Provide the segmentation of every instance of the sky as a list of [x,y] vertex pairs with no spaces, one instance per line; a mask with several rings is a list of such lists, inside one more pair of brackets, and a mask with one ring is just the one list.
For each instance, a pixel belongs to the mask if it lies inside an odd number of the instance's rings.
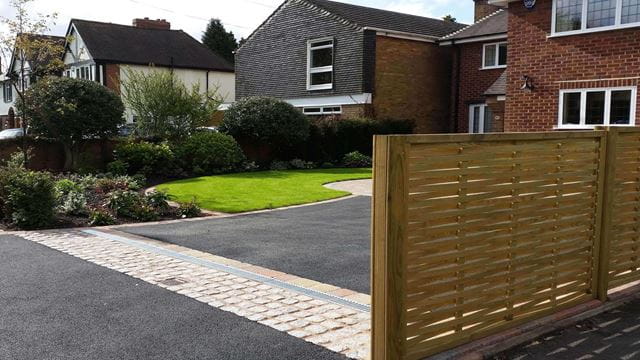
[[[47,14],[58,12],[57,24],[50,29],[53,35],[64,35],[70,19],[75,18],[131,25],[132,18],[143,17],[168,19],[174,29],[181,29],[200,40],[209,18],[219,18],[228,30],[232,31],[238,39],[246,37],[268,17],[284,0],[118,0],[97,1],[93,0],[35,0],[30,4],[33,12]],[[473,22],[473,4],[471,0],[339,0],[343,2],[424,16],[439,18],[451,13],[459,22],[468,23]],[[0,16],[11,17],[9,4],[10,0],[0,0]]]

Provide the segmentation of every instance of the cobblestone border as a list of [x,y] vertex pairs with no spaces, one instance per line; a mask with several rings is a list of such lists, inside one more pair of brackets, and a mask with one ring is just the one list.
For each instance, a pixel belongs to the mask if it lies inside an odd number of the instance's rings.
[[[370,351],[370,332],[371,324],[370,313],[318,299],[296,292],[267,284],[172,257],[144,250],[138,247],[75,230],[59,230],[34,232],[13,232],[12,234],[93,263],[128,275],[177,293],[289,334],[354,359],[367,359]],[[256,272],[262,268],[171,244],[164,243],[136,236],[136,241],[142,241],[187,255]],[[336,287],[309,281],[299,285],[307,288],[311,285],[317,289],[332,289]],[[269,276],[275,279],[292,275],[274,272]],[[291,277],[283,281],[294,283],[305,279]],[[347,298],[361,296],[361,301],[369,295],[357,294],[342,297]]]

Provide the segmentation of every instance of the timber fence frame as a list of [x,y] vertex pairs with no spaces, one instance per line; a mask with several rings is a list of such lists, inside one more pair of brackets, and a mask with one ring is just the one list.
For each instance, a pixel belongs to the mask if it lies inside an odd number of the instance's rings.
[[376,136],[374,154],[374,187],[372,223],[372,359],[420,359],[596,299],[606,301],[610,289],[640,280],[640,129],[611,127],[588,131],[531,133]]

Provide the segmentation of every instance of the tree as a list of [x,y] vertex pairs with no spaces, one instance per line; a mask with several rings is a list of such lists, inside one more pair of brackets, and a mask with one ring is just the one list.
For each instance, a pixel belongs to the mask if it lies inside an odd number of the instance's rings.
[[450,15],[447,15],[442,18],[444,21],[453,22],[457,22],[457,18],[456,18],[449,14]]
[[39,81],[25,93],[24,101],[19,98],[16,107],[24,112],[28,112],[31,116],[30,130],[32,134],[55,139],[61,142],[65,151],[65,170],[76,170],[78,156],[86,139],[105,139],[117,134],[119,128],[124,122],[124,106],[119,96],[107,88],[95,82],[61,77],[45,77]]
[[136,71],[128,68],[124,68],[124,76],[121,82],[122,88],[122,97],[125,103],[137,118],[135,133],[140,136],[176,140],[184,138],[191,134],[196,128],[204,126],[211,120],[223,101],[216,88],[203,91],[198,84],[194,84],[190,89],[170,71],[150,67],[148,71]]
[[228,61],[232,64],[235,62],[234,57],[234,51],[238,48],[238,44],[234,35],[233,32],[227,32],[223,25],[219,19],[211,19],[204,34],[203,33],[202,41],[205,46]]
[[[10,67],[15,61],[17,69],[8,69],[8,80],[12,85],[14,92],[18,95],[17,99],[24,103],[23,110],[28,110],[25,95],[29,81],[45,75],[61,71],[64,67],[63,59],[64,45],[45,35],[49,31],[50,26],[54,24],[57,14],[41,15],[34,16],[26,7],[35,0],[9,0],[9,6],[15,13],[14,18],[0,17],[0,25],[4,25],[5,32],[0,33],[0,55]],[[20,110],[17,115],[21,118],[21,125],[26,135],[30,113]],[[25,137],[23,137],[22,149],[26,159],[27,146]]]

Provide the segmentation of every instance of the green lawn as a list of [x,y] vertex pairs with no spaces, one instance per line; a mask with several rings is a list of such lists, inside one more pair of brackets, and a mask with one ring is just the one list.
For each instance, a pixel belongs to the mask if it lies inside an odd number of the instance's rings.
[[372,178],[371,169],[317,169],[315,170],[297,170],[254,172],[204,177],[182,180],[163,184],[157,187],[160,191],[167,191],[176,202],[186,202],[195,200],[201,208],[209,210],[230,213],[235,213],[297,205],[332,199],[349,195],[349,193],[325,188],[324,184],[340,181]]

